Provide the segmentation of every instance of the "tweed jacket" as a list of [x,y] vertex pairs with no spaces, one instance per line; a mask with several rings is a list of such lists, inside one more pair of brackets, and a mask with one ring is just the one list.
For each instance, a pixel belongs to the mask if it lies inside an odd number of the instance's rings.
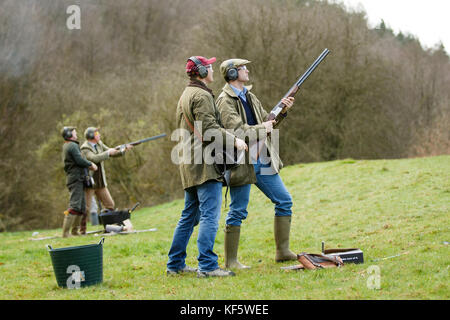
[[[258,124],[252,126],[247,124],[246,114],[243,104],[229,84],[227,83],[223,88],[221,93],[217,99],[216,103],[220,113],[222,126],[227,129],[233,129],[233,132],[237,137],[245,140],[249,146],[249,151],[257,145],[248,140],[251,133],[260,141],[264,141],[266,147],[269,152],[271,166],[275,174],[279,172],[283,166],[277,147],[272,144],[271,137],[266,134],[265,128],[262,122],[267,121],[269,115],[263,107],[261,103],[254,94],[250,92],[251,86],[246,87],[248,91],[246,97],[251,107],[256,120]],[[239,186],[241,185],[255,183],[256,179],[253,166],[249,157],[249,152],[246,152],[246,156],[245,163],[232,170],[231,177],[231,186]],[[285,117],[279,117],[274,128],[278,127]]]
[[[81,151],[84,157],[88,160],[94,162],[98,166],[98,170],[94,172],[92,176],[94,180],[94,189],[98,189],[107,187],[106,173],[104,161],[110,158],[108,151],[110,148],[106,145],[100,140],[97,144],[97,150],[87,141],[84,142],[81,147]],[[119,157],[123,155],[119,152],[118,154],[110,157]]]

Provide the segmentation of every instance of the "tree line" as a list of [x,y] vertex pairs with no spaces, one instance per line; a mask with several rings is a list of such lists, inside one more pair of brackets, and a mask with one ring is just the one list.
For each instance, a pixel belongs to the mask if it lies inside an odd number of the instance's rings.
[[[302,87],[280,135],[280,152],[285,164],[350,158],[361,159],[399,158],[450,154],[450,62],[444,47],[424,48],[414,36],[394,33],[382,23],[375,29],[368,28],[365,12],[348,12],[343,5],[326,1],[296,0],[189,0],[158,1],[154,0],[76,1],[81,9],[81,30],[68,30],[66,9],[73,1],[2,0],[0,15],[0,131],[1,136],[0,187],[0,231],[24,230],[60,226],[68,201],[61,156],[62,142],[60,131],[64,125],[76,125],[80,136],[88,126],[101,127],[103,142],[113,146],[164,132],[170,134],[175,128],[175,111],[178,99],[188,81],[183,68],[190,55],[216,56],[215,81],[211,86],[217,97],[224,83],[218,68],[221,61],[235,57],[247,59],[254,91],[269,111],[325,47],[332,52]],[[127,207],[137,200],[148,206],[182,197],[178,167],[169,161],[172,148],[176,143],[166,138],[138,146],[124,157],[106,163],[109,186],[118,207]]]

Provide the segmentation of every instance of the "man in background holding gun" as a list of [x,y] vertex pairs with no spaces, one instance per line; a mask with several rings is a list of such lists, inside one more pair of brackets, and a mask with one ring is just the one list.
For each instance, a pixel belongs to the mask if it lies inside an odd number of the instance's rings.
[[[232,170],[230,191],[231,199],[230,210],[227,215],[225,231],[225,264],[227,268],[243,269],[248,268],[237,260],[237,254],[242,220],[246,219],[251,185],[253,182],[275,205],[274,235],[276,246],[275,261],[297,260],[297,255],[289,250],[289,239],[292,210],[292,199],[278,174],[283,165],[278,154],[277,146],[273,145],[269,136],[274,126],[278,125],[287,115],[287,110],[292,107],[294,101],[293,97],[282,98],[285,107],[277,119],[269,119],[269,115],[263,108],[261,103],[254,94],[248,91],[252,88],[243,86],[249,81],[249,71],[246,66],[250,61],[242,59],[230,59],[223,62],[220,67],[221,72],[227,82],[216,102],[220,113],[223,126],[227,129],[233,129],[238,137],[244,139],[249,134],[260,141],[249,141],[249,148],[253,145],[257,150],[257,159],[252,159],[247,156],[245,163]],[[242,134],[241,137],[236,130]]]
[[[91,200],[94,194],[97,198],[102,203],[103,207],[110,210],[114,210],[115,204],[107,187],[106,176],[105,172],[104,161],[112,157],[119,157],[132,148],[129,144],[121,151],[116,148],[110,148],[101,141],[101,136],[99,130],[93,127],[90,127],[85,130],[85,136],[86,140],[81,147],[81,152],[86,159],[95,163],[100,168],[93,174],[94,185],[93,187],[85,189],[86,205],[86,212],[90,212]],[[81,219],[80,232],[82,234],[86,234],[87,214],[85,213]],[[78,234],[78,226],[74,226],[72,229],[72,234]]]

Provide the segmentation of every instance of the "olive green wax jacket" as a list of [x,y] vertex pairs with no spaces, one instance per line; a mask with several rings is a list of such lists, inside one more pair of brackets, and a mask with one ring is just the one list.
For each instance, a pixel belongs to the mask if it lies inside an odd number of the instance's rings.
[[[200,185],[209,180],[215,180],[222,181],[222,177],[216,170],[213,164],[206,163],[203,153],[210,141],[203,141],[205,133],[214,134],[222,137],[223,141],[228,137],[234,145],[234,136],[227,134],[220,124],[220,115],[214,102],[214,98],[210,89],[202,82],[193,80],[185,89],[182,94],[177,105],[176,118],[177,127],[180,129],[180,135],[185,134],[186,137],[182,139],[178,146],[177,152],[179,167],[182,183],[184,189]],[[201,150],[201,159],[195,159],[194,156],[199,154]],[[193,150],[197,147],[197,153]],[[200,125],[196,127],[195,122]],[[195,126],[196,131],[192,130]]]

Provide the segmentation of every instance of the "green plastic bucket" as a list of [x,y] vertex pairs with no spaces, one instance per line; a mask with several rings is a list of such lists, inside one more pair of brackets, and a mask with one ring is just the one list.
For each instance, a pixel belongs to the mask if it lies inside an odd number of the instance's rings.
[[49,245],[47,246],[51,259],[58,286],[63,288],[76,289],[100,283],[103,281],[103,248],[104,238],[102,238],[98,244],[69,247],[54,249]]

